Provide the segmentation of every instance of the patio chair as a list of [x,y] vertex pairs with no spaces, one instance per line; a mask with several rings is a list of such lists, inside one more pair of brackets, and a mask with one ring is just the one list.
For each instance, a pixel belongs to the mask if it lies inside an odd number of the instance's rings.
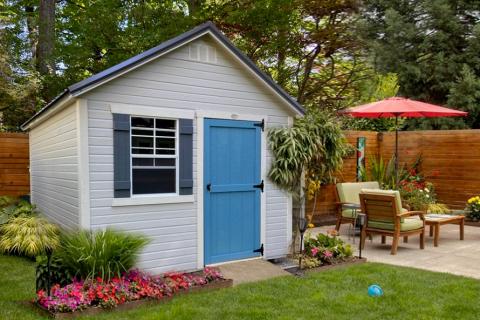
[[364,248],[366,236],[370,236],[374,234],[380,234],[382,237],[382,243],[384,244],[387,236],[393,237],[391,252],[392,256],[396,254],[400,237],[408,238],[408,236],[420,234],[420,249],[424,249],[425,227],[424,213],[421,211],[406,211],[402,212],[402,203],[399,191],[389,190],[369,190],[363,189],[359,195],[362,211],[366,216],[366,222],[362,228],[361,246]]
[[336,231],[338,232],[340,228],[341,224],[347,223],[354,224],[354,220],[357,218],[357,214],[360,209],[346,209],[344,205],[350,205],[352,204],[360,206],[360,202],[359,195],[362,189],[380,189],[379,183],[375,181],[369,182],[360,182],[336,183],[336,198],[337,212]]

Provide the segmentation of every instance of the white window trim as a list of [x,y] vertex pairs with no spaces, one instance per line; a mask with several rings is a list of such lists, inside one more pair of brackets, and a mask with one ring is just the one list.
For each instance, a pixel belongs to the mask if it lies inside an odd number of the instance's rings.
[[112,207],[123,206],[148,205],[167,204],[194,202],[194,195],[173,195],[167,194],[165,195],[153,195],[135,196],[131,198],[114,198],[112,202]]
[[[178,119],[174,119],[165,117],[153,116],[140,116],[131,114],[130,117],[130,132],[129,130],[130,147],[130,199],[142,199],[138,201],[140,201],[146,198],[155,199],[166,197],[174,198],[179,196],[179,173],[180,169],[179,166],[180,162],[179,147],[179,123]],[[150,118],[154,120],[153,135],[153,139],[154,139],[152,159],[157,159],[155,158],[163,159],[175,159],[175,193],[153,193],[137,194],[133,194],[133,158],[135,157],[142,158],[142,155],[139,156],[132,153],[132,131],[131,122],[132,117],[145,118]],[[175,153],[174,157],[170,156],[161,156],[157,157],[156,154],[155,142],[156,136],[156,119],[167,120],[175,120]],[[167,202],[161,202],[164,203],[169,203]],[[152,167],[153,170],[155,167]]]

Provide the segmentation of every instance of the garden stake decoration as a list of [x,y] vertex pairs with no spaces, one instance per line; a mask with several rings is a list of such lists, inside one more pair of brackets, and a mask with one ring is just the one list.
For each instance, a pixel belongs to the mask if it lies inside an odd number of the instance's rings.
[[303,244],[304,234],[307,228],[307,220],[304,218],[300,218],[298,224],[298,226],[300,234],[300,246],[299,265],[299,269],[302,269],[302,260],[303,248]]
[[47,296],[50,296],[51,286],[51,259],[53,251],[51,248],[47,248],[49,249],[46,249],[47,261]]

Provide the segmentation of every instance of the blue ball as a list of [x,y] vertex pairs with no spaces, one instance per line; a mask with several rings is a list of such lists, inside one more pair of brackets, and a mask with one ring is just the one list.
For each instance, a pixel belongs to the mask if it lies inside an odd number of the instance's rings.
[[370,285],[368,289],[368,295],[371,297],[378,297],[383,295],[383,291],[381,287],[377,285]]

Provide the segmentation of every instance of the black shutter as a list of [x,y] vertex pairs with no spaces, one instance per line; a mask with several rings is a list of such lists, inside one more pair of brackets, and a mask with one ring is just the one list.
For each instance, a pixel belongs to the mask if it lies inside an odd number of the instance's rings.
[[189,195],[193,194],[193,119],[179,119],[179,134],[180,138],[179,143],[179,193],[181,195]]
[[130,185],[131,187],[130,178],[130,115],[126,114],[113,114],[113,141],[114,187],[114,198],[121,198],[130,197]]

